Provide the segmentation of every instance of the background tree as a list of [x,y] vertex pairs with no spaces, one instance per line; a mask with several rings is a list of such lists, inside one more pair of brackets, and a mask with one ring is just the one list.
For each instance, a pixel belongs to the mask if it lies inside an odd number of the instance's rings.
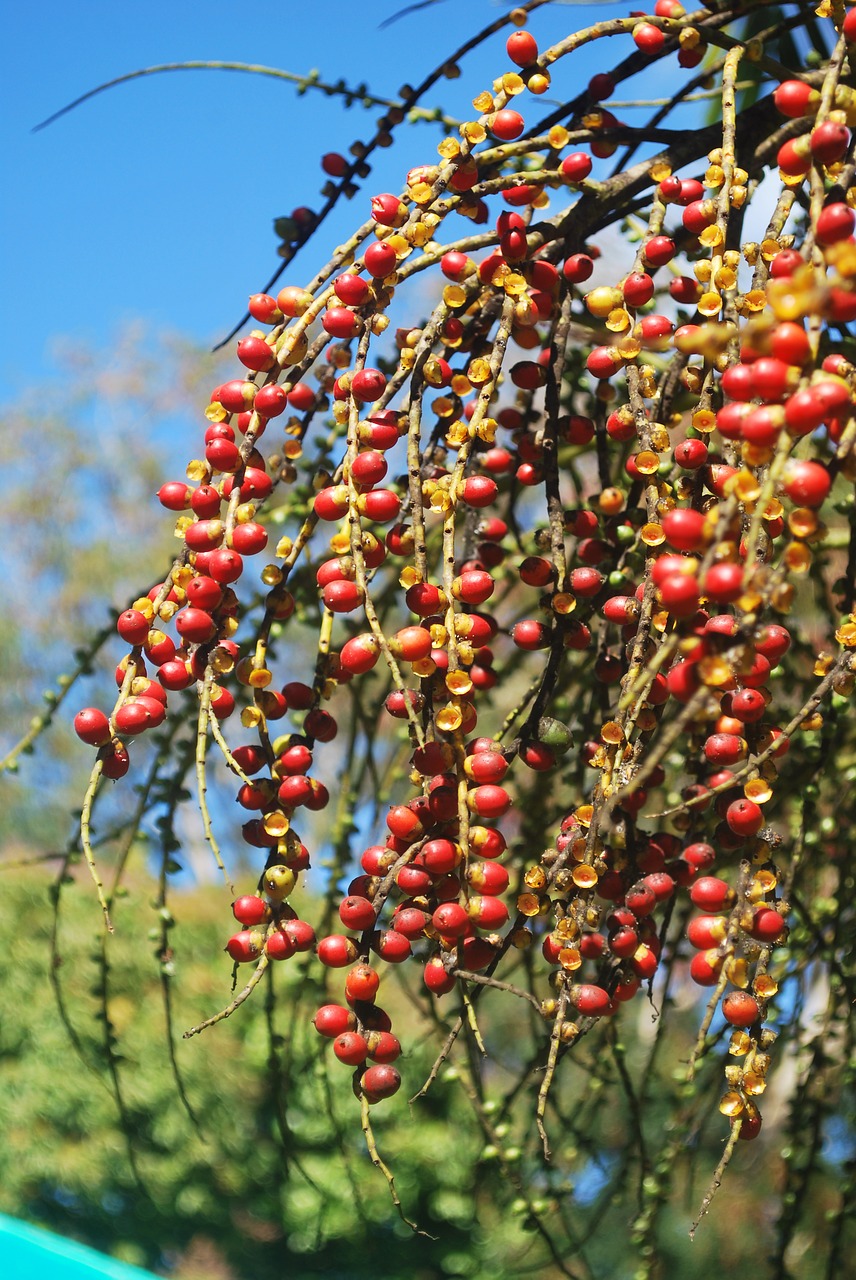
[[[135,1178],[158,1143],[142,1073],[125,1068],[111,995],[113,927],[145,834],[157,876],[154,928],[175,1097],[197,1116],[186,1064],[201,1062],[177,1042],[174,876],[181,875],[189,792],[194,787],[206,838],[236,898],[228,955],[251,976],[218,1002],[197,989],[186,1037],[267,1033],[263,1151],[276,1125],[285,1150],[283,1221],[304,1210],[316,1234],[289,1243],[324,1262],[352,1230],[302,1156],[360,1131],[400,1213],[396,1236],[443,1275],[495,1269],[494,1248],[517,1274],[609,1275],[631,1255],[640,1277],[685,1267],[672,1220],[682,1186],[697,1179],[693,1230],[728,1172],[743,1210],[775,1183],[769,1275],[833,1275],[847,1251],[852,1174],[851,847],[854,596],[852,320],[854,316],[852,10],[757,4],[684,13],[674,0],[658,0],[653,16],[606,19],[549,47],[538,42],[536,2],[492,23],[508,38],[491,87],[474,86],[474,118],[445,126],[437,157],[421,155],[401,192],[372,192],[370,216],[307,282],[278,285],[342,196],[359,196],[373,153],[466,53],[470,41],[384,113],[373,139],[325,158],[324,206],[278,220],[283,265],[249,309],[259,328],[237,343],[242,372],[208,394],[205,437],[183,480],[159,488],[180,548],[161,584],[143,583],[118,620],[118,697],[79,712],[74,727],[98,752],[55,895],[81,857],[89,864],[103,909],[96,987],[104,1058]],[[687,78],[638,128],[615,119],[617,86],[674,55]],[[565,68],[614,44],[623,48],[580,90]],[[688,131],[686,100],[701,91],[717,108],[714,122]],[[77,1026],[82,998],[70,991],[61,1004],[81,1056],[96,1058]],[[322,1127],[305,1132],[314,1099],[293,1085],[324,1081]],[[217,1192],[202,1171],[187,1206],[205,1217]],[[398,1091],[400,1046],[413,1109],[382,1102]],[[472,1204],[482,1237],[458,1249]],[[438,1132],[454,1137],[454,1158],[437,1163]],[[408,1239],[440,1220],[437,1244]],[[372,1229],[361,1235],[361,1263],[372,1261]],[[173,1221],[163,1234],[184,1244],[187,1230]],[[73,518],[88,545],[86,510]]]

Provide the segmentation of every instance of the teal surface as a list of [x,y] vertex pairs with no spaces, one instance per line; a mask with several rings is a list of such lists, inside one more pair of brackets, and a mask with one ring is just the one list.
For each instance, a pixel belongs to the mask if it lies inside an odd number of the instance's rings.
[[124,1263],[80,1244],[28,1225],[8,1216],[0,1214],[0,1274],[4,1280],[73,1280],[157,1280],[152,1273]]

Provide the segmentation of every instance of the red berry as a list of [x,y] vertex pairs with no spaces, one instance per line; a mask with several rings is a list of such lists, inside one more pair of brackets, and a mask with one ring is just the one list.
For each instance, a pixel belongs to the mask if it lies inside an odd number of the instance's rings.
[[456,978],[448,972],[440,956],[434,956],[427,961],[423,974],[423,979],[426,987],[435,995],[441,995],[453,989],[456,984]]
[[351,465],[351,476],[361,486],[373,486],[380,482],[388,472],[388,464],[382,452],[376,449],[370,449],[358,454]]
[[313,509],[320,519],[326,521],[338,521],[348,511],[349,497],[347,485],[340,484],[321,489],[316,495],[313,502]]
[[755,645],[757,652],[766,656],[772,667],[776,666],[790,647],[791,641],[789,632],[783,627],[777,624],[766,624],[755,637]]
[[653,279],[647,273],[635,272],[627,276],[622,287],[623,296],[626,304],[632,307],[644,306],[653,297],[654,289]]
[[509,872],[498,863],[489,861],[470,862],[465,877],[466,881],[482,895],[493,896],[498,896],[505,892],[509,883]]
[[[252,407],[253,402],[257,389],[254,383],[242,380],[236,379],[219,386],[212,395],[212,403],[216,401],[230,413],[239,413]],[[311,302],[311,297],[307,296]]]
[[233,913],[240,924],[251,926],[261,924],[270,917],[270,909],[267,903],[260,897],[256,895],[245,895],[235,900],[232,905]]
[[186,510],[190,505],[192,491],[188,485],[183,482],[166,482],[158,491],[156,495],[163,506],[169,510],[178,511]]
[[327,967],[336,968],[344,967],[352,962],[356,958],[357,952],[356,947],[352,940],[341,935],[330,935],[319,940],[316,949],[319,960]]
[[586,366],[589,372],[600,380],[607,380],[614,376],[624,365],[624,360],[614,347],[605,345],[594,347],[587,357]]
[[239,448],[234,442],[221,436],[212,439],[206,444],[205,453],[206,460],[216,472],[227,473],[232,473],[238,470],[242,461]]
[[511,368],[511,379],[514,385],[525,390],[536,390],[544,385],[547,379],[546,369],[537,361],[520,361]]
[[440,267],[443,275],[452,281],[459,282],[464,279],[473,267],[473,262],[466,254],[456,251],[451,251],[441,256]]
[[341,1005],[333,1004],[327,1004],[318,1010],[313,1020],[313,1024],[318,1032],[323,1036],[333,1039],[349,1031],[353,1031],[356,1026],[356,1015],[350,1010]]
[[542,588],[548,586],[554,579],[556,575],[555,567],[551,561],[539,556],[529,556],[521,562],[518,572],[522,581],[528,585]]
[[93,746],[100,746],[109,742],[112,736],[109,719],[103,712],[96,708],[86,708],[77,713],[74,719],[73,726],[77,735],[83,742]]
[[348,973],[345,984],[345,994],[350,1000],[359,1001],[372,1001],[378,989],[380,979],[376,971],[366,964],[358,964]]
[[253,318],[264,324],[274,324],[282,319],[282,313],[277,306],[276,299],[265,293],[258,293],[250,296],[248,304],[248,310]]
[[333,337],[345,340],[355,337],[360,330],[361,324],[359,317],[352,311],[345,307],[335,306],[328,309],[322,316],[322,327]]
[[701,296],[703,291],[700,285],[693,277],[681,276],[672,280],[669,285],[669,292],[672,298],[681,305],[694,306]]
[[361,1075],[360,1085],[369,1103],[374,1103],[394,1095],[400,1087],[401,1079],[399,1072],[393,1067],[389,1065],[377,1065],[370,1068]]
[[736,1027],[747,1028],[757,1021],[760,1016],[760,1008],[756,999],[746,991],[735,991],[726,996],[722,1003],[722,1012],[727,1022]]
[[654,350],[665,350],[668,344],[667,339],[673,334],[674,326],[669,318],[660,314],[644,315],[638,324],[637,331],[644,346]]
[[737,835],[748,837],[756,834],[764,826],[764,817],[762,809],[756,803],[744,798],[732,802],[727,808],[725,817],[729,828]]
[[666,513],[662,520],[662,528],[672,546],[681,551],[696,551],[704,544],[705,517],[701,512],[691,508],[676,508]]
[[644,246],[644,257],[648,264],[655,267],[664,265],[670,261],[674,256],[676,249],[674,242],[668,237],[660,235],[651,238]]
[[587,87],[588,94],[592,101],[596,102],[600,102],[607,98],[611,97],[615,91],[615,80],[610,74],[602,72],[594,75],[590,80]]
[[567,281],[572,284],[581,283],[590,277],[594,268],[593,260],[588,254],[578,253],[568,257],[564,264],[563,273]]
[[831,489],[831,478],[827,469],[823,464],[807,460],[792,460],[786,467],[783,485],[786,495],[793,501],[801,505],[812,507],[820,507]]
[[[561,173],[571,182],[581,182],[591,173],[592,165],[591,157],[584,152],[574,152],[564,158],[560,165]],[[575,255],[581,257],[586,255]]]
[[632,956],[639,946],[639,938],[635,929],[628,927],[621,927],[610,936],[608,945],[612,954],[620,958]]
[[711,912],[724,911],[732,906],[736,897],[734,890],[724,881],[716,877],[710,876],[704,876],[694,881],[690,890],[690,896],[693,904]]
[[811,154],[816,160],[825,165],[833,164],[842,158],[846,153],[850,143],[850,130],[843,124],[837,124],[830,121],[824,121],[812,131],[810,139]]
[[386,376],[376,369],[372,368],[364,368],[353,374],[350,384],[351,394],[358,403],[372,403],[379,399],[386,387],[387,381]]
[[311,950],[316,946],[316,938],[314,929],[308,922],[298,919],[284,921],[281,927],[290,939],[296,951],[303,952]]
[[830,245],[853,235],[856,224],[856,212],[841,200],[827,205],[821,212],[817,220],[815,230],[818,243],[823,246]]
[[464,572],[456,577],[453,581],[452,587],[453,595],[464,603],[472,605],[483,603],[493,594],[495,583],[493,578],[486,570],[472,569]]
[[532,651],[549,648],[551,644],[551,632],[549,627],[536,619],[524,619],[513,626],[511,633],[511,638],[516,647],[528,651]]
[[401,629],[392,637],[389,643],[391,650],[395,656],[410,662],[420,661],[430,656],[433,645],[430,632],[423,626],[410,626]]
[[409,958],[412,953],[410,942],[404,935],[395,930],[385,930],[379,934],[376,941],[373,945],[378,954],[388,963],[400,963]]
[[501,816],[506,813],[511,806],[512,802],[506,790],[500,786],[487,784],[477,787],[467,793],[467,803],[469,808],[481,817],[494,818]]
[[345,157],[338,153],[327,153],[321,157],[321,166],[323,171],[331,177],[342,177],[348,168],[348,162]]
[[526,67],[532,64],[538,58],[538,44],[529,31],[519,30],[512,33],[508,38],[506,44],[506,51],[511,61],[519,67]]
[[460,863],[462,858],[462,851],[459,845],[446,838],[438,838],[429,841],[422,847],[415,861],[433,875],[442,875],[454,871]]
[[289,316],[301,316],[312,304],[312,294],[303,289],[299,288],[297,284],[287,284],[276,296],[276,305],[283,314]]
[[630,958],[630,965],[635,975],[643,981],[650,981],[654,976],[658,963],[658,955],[654,948],[643,943],[634,952]]
[[373,926],[376,919],[375,909],[369,899],[355,895],[350,895],[343,899],[339,906],[339,914],[341,922],[346,928],[361,931]]
[[801,177],[808,173],[811,168],[812,160],[808,138],[804,137],[786,140],[778,150],[776,159],[779,168],[783,174],[794,177]]
[[379,241],[368,246],[364,254],[365,269],[375,278],[381,279],[395,271],[397,263],[397,255],[393,246],[383,241]]
[[313,763],[313,754],[306,744],[298,740],[288,747],[279,757],[277,762],[278,770],[282,775],[306,774]]
[[710,763],[721,766],[731,765],[745,758],[748,750],[747,743],[743,738],[731,733],[716,733],[709,736],[704,745],[704,753],[706,758]]
[[383,193],[371,197],[371,213],[373,220],[384,226],[395,227],[403,225],[407,217],[407,209],[398,196],[391,193]]
[[766,701],[763,695],[755,688],[746,688],[726,695],[723,701],[723,708],[727,714],[732,715],[745,723],[753,723],[762,718],[766,709]]
[[258,554],[267,546],[268,540],[267,530],[259,523],[255,521],[247,521],[241,524],[236,525],[231,534],[231,547],[241,555],[249,555]]
[[113,743],[102,755],[102,771],[105,777],[115,780],[125,776],[130,766],[130,758],[126,749],[121,743]]
[[456,902],[447,902],[439,906],[434,912],[432,918],[432,925],[440,934],[446,937],[461,937],[469,930],[469,920],[466,909]]
[[294,954],[296,949],[288,933],[281,929],[276,929],[268,936],[265,942],[265,954],[271,959],[277,961],[290,958]]
[[149,621],[143,613],[138,610],[131,608],[120,614],[117,620],[117,630],[121,638],[128,643],[135,646],[143,644],[148,635],[150,627]]
[[626,907],[637,917],[647,916],[655,909],[657,898],[652,888],[645,881],[641,881],[627,890],[625,897]]
[[715,948],[699,952],[693,956],[690,965],[690,976],[695,983],[701,986],[714,986],[718,983],[720,974],[724,961]]
[[665,42],[665,34],[660,28],[646,22],[638,22],[632,31],[632,36],[635,43],[642,52],[649,56],[653,56],[661,51]]
[[337,1036],[333,1041],[333,1052],[338,1059],[345,1064],[354,1066],[362,1064],[366,1059],[368,1051],[367,1041],[363,1036],[354,1031],[346,1031]]
[[403,907],[400,911],[396,911],[393,921],[395,932],[401,937],[409,939],[421,938],[426,926],[430,921],[430,917],[426,911],[420,911],[418,907]]
[[185,531],[184,535],[185,543],[191,551],[200,552],[209,550],[219,546],[223,539],[225,526],[220,519],[200,519],[191,524]]
[[730,1122],[733,1127],[739,1119],[740,1127],[738,1136],[740,1140],[752,1141],[759,1135],[762,1125],[762,1118],[759,1112],[753,1108],[746,1108],[739,1116],[731,1118]]
[[[207,566],[207,574],[217,582],[224,585],[237,581],[243,572],[243,560],[238,551],[232,548],[219,548],[210,554]],[[197,567],[199,567],[199,561],[197,556]]]
[[253,961],[260,956],[264,946],[264,934],[260,931],[254,930],[252,931],[243,931],[231,937],[227,943],[226,950],[232,959],[237,963],[245,963]]
[[336,278],[333,283],[334,290],[340,301],[349,306],[360,306],[368,301],[370,294],[370,286],[366,280],[353,272],[348,272]]
[[380,645],[373,635],[367,633],[353,638],[344,645],[340,654],[340,661],[344,670],[351,674],[362,674],[373,668],[377,663],[380,653]]
[[[194,513],[200,521],[206,521],[219,515],[221,504],[221,495],[218,489],[211,485],[202,485],[191,493],[190,506]],[[209,545],[208,543],[201,543],[200,548]]]
[[772,944],[779,940],[785,928],[785,921],[779,912],[762,904],[756,908],[752,923],[747,931],[752,937],[766,945]]
[[491,932],[502,927],[508,921],[509,911],[505,902],[498,897],[488,894],[482,894],[470,898],[467,904],[467,914],[476,928]]
[[248,368],[254,371],[268,371],[275,362],[275,355],[269,344],[261,337],[250,336],[239,341],[237,345],[237,351],[238,359]]
[[494,480],[486,476],[471,476],[464,481],[459,490],[459,497],[466,505],[477,508],[488,506],[495,500],[498,492],[498,486]]
[[608,993],[601,987],[589,984],[582,984],[571,987],[570,1003],[581,1014],[585,1016],[599,1017],[609,1012],[611,1005],[611,999]]
[[116,712],[114,716],[114,721],[117,731],[128,736],[134,736],[153,726],[154,722],[150,708],[146,704],[149,700],[142,701],[135,699],[131,699],[122,705]]
[[323,589],[322,596],[325,606],[335,613],[346,613],[351,612],[360,607],[364,599],[364,589],[356,583],[343,579],[339,579],[327,584]]
[[525,125],[523,118],[517,111],[506,108],[497,112],[488,119],[488,127],[495,137],[503,141],[510,141],[519,137],[523,132]]
[[606,620],[621,625],[626,625],[635,621],[638,616],[640,607],[639,602],[634,596],[615,595],[606,600],[602,606],[601,611]]
[[789,80],[781,82],[774,93],[774,102],[780,113],[790,118],[797,118],[809,114],[819,101],[819,93],[809,85],[797,80]]
[[[659,598],[666,609],[676,617],[689,617],[696,613],[699,603],[700,587],[697,579],[693,575],[681,574],[671,574],[658,585]],[[649,701],[653,699],[649,693]]]
[[298,381],[287,394],[287,403],[297,411],[306,412],[314,407],[316,399],[316,394],[308,384]]
[[401,1054],[401,1046],[396,1036],[385,1030],[371,1030],[366,1038],[368,1046],[368,1055],[373,1061],[384,1064],[390,1063],[396,1060]]
[[743,568],[740,564],[725,563],[713,564],[705,576],[703,586],[704,594],[717,603],[725,603],[736,600],[743,594]]
[[204,610],[188,606],[176,615],[175,622],[176,628],[184,640],[195,644],[205,644],[213,638],[217,630],[216,624],[209,613]]
[[727,932],[727,925],[724,917],[713,915],[704,915],[691,918],[687,928],[687,936],[692,946],[700,950],[706,950],[718,947],[725,937]]
[[175,659],[162,664],[159,671],[159,680],[167,690],[176,691],[186,688],[193,683],[195,677],[185,661]]
[[357,508],[367,519],[383,524],[396,520],[401,511],[401,500],[395,492],[389,489],[373,489],[365,493],[360,494],[357,500]]

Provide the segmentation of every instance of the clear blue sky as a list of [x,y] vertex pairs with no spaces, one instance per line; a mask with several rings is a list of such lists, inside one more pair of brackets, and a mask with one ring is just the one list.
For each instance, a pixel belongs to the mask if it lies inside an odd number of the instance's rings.
[[[380,29],[381,21],[402,9],[406,0],[380,0],[369,7],[338,0],[250,7],[233,0],[48,0],[6,6],[2,22],[5,109],[0,125],[5,187],[0,208],[2,303],[1,402],[13,398],[17,387],[51,377],[50,342],[55,335],[77,335],[100,349],[107,346],[123,320],[134,316],[209,343],[226,332],[276,263],[272,218],[302,204],[317,206],[322,178],[318,156],[370,135],[379,111],[345,110],[340,101],[313,92],[299,98],[291,86],[261,77],[204,71],[176,73],[135,81],[97,97],[39,134],[31,127],[77,96],[107,79],[155,63],[193,59],[225,59],[264,63],[300,73],[317,67],[325,78],[364,82],[379,96],[393,96],[405,78],[415,82],[470,34],[509,7],[491,0],[447,0]],[[364,217],[371,190],[399,189],[409,165],[434,159],[438,128],[421,125],[381,157],[365,189],[323,236],[325,249]],[[501,35],[466,60],[461,81],[439,85],[427,102],[463,115],[474,90],[507,66]],[[533,29],[548,43],[603,16],[603,5],[553,4],[542,13]],[[318,251],[311,251],[291,278],[310,276]],[[594,70],[586,54],[575,69],[581,83]],[[619,57],[618,47],[611,41],[603,53]]]

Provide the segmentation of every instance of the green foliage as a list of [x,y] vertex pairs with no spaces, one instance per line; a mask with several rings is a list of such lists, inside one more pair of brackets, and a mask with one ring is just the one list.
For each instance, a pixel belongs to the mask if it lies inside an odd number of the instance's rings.
[[[725,1183],[720,1204],[693,1246],[686,1234],[687,1217],[701,1190],[693,1183],[692,1155],[716,1158],[719,1122],[692,1129],[674,1109],[671,1041],[651,1056],[652,1009],[624,1028],[624,1040],[581,1053],[562,1080],[564,1127],[556,1132],[555,1174],[539,1166],[527,1121],[504,1111],[490,1100],[507,1073],[517,1072],[534,1046],[499,998],[487,1047],[493,1062],[478,1106],[500,1137],[499,1150],[486,1143],[450,1070],[409,1110],[403,1095],[373,1115],[379,1145],[410,1215],[434,1238],[416,1237],[391,1213],[387,1185],[368,1161],[346,1075],[335,1061],[308,1021],[323,997],[297,961],[276,970],[277,1012],[263,996],[208,1034],[181,1042],[180,1031],[225,1000],[230,964],[221,953],[225,907],[222,889],[197,889],[174,895],[172,1015],[181,1083],[198,1125],[182,1104],[170,1060],[158,959],[157,885],[141,872],[130,878],[128,895],[114,904],[117,932],[104,951],[100,915],[85,877],[63,886],[55,968],[51,953],[52,917],[46,876],[33,873],[3,879],[0,930],[8,941],[0,956],[0,1208],[182,1280],[251,1275],[267,1280],[286,1274],[362,1277],[556,1276],[523,1202],[505,1194],[509,1168],[533,1180],[533,1206],[584,1244],[591,1277],[623,1275],[632,1241],[660,1200],[666,1207],[650,1246],[670,1277],[688,1274],[690,1266],[738,1265],[754,1239],[773,1246],[767,1222],[780,1167],[772,1153],[741,1152],[746,1174]],[[603,1107],[604,1091],[624,1063],[633,1080],[647,1062],[650,1081],[642,1119],[646,1134],[665,1140],[654,1164],[640,1162],[632,1105]],[[821,1237],[824,1215],[837,1205],[833,1162],[816,1171],[804,1201],[802,1240]],[[432,1057],[423,1035],[402,1062],[408,1093],[424,1079]],[[69,1014],[76,1050],[58,1013],[54,981]],[[822,1257],[802,1263],[805,1280],[824,1275]],[[718,1059],[699,1091],[715,1090]],[[394,1013],[406,997],[393,991],[384,1001]],[[691,1026],[698,1012],[685,1006],[678,1016]]]
[[[51,980],[51,912],[43,876],[5,880],[0,909],[0,929],[9,941],[0,958],[0,1129],[0,1207],[150,1268],[169,1269],[184,1256],[177,1274],[189,1280],[189,1263],[207,1239],[231,1274],[276,1278],[286,1258],[305,1275],[405,1273],[416,1251],[436,1275],[472,1274],[468,1235],[478,1203],[494,1226],[474,1252],[482,1265],[498,1266],[506,1252],[521,1250],[517,1221],[503,1225],[490,1205],[491,1181],[476,1163],[480,1143],[463,1129],[463,1103],[446,1089],[420,1108],[418,1129],[406,1137],[406,1123],[388,1149],[401,1191],[427,1231],[443,1224],[440,1238],[415,1241],[404,1224],[391,1225],[386,1183],[371,1169],[354,1115],[356,1103],[336,1070],[328,1081],[322,1043],[304,1017],[286,1035],[280,1015],[273,1030],[261,1001],[221,1027],[218,1034],[180,1043],[176,1057],[196,1125],[181,1104],[166,1042],[162,990],[149,932],[156,923],[153,882],[138,876],[115,910],[118,929],[104,960],[99,920],[85,884],[64,887],[55,979],[71,1017],[77,1053],[59,1017]],[[175,966],[180,979],[173,1017],[179,1030],[220,1001],[228,990],[229,963],[222,953],[223,894],[209,890],[188,892],[176,900]],[[289,980],[276,982],[286,1006],[306,994],[294,969]],[[424,1052],[409,1059],[415,1074],[426,1066]],[[400,1123],[408,1106],[402,1099],[394,1108]]]

